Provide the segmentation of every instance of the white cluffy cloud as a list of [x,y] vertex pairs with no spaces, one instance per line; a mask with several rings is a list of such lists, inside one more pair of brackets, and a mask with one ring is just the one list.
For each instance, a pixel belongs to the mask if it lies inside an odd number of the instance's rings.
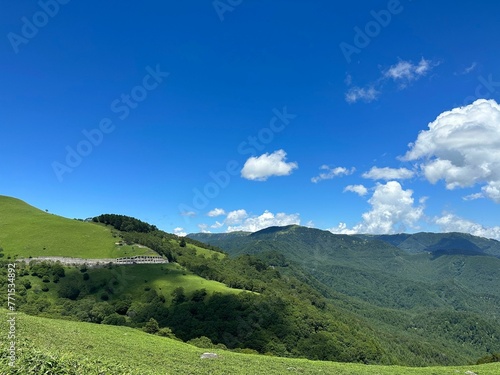
[[344,188],[344,192],[353,192],[359,195],[359,196],[363,196],[367,194],[368,193],[368,189],[364,186],[360,184],[361,185],[349,185]]
[[414,205],[413,191],[409,189],[404,190],[398,181],[389,181],[385,184],[377,184],[372,197],[367,201],[371,206],[371,210],[362,214],[363,221],[352,228],[348,228],[345,223],[340,223],[338,227],[329,229],[332,233],[352,234],[356,233],[387,234],[403,232],[408,228],[418,229],[418,222],[423,216],[423,200],[418,207]]
[[338,167],[332,168],[326,165],[323,165],[319,168],[327,172],[320,173],[320,175],[315,177],[311,178],[312,183],[316,183],[323,180],[331,179],[345,175],[349,175],[353,173],[355,170],[355,168],[348,169],[343,167]]
[[270,176],[283,176],[290,175],[294,169],[298,168],[298,164],[295,162],[286,162],[286,153],[284,150],[280,149],[271,154],[267,153],[257,157],[250,157],[245,163],[240,175],[245,179],[263,181],[267,180]]
[[[381,71],[381,74],[378,79],[363,87],[355,86],[350,87],[345,94],[345,100],[349,103],[355,103],[361,100],[368,103],[378,99],[381,94],[381,90],[386,86],[387,81],[392,81],[398,84],[399,89],[405,89],[410,83],[419,79],[425,76],[435,67],[439,65],[439,62],[428,60],[422,57],[419,63],[415,64],[408,60],[400,60],[395,64],[386,69]],[[348,75],[345,83],[350,86],[352,82],[352,76]]]
[[392,66],[384,72],[384,77],[392,79],[399,82],[403,81],[413,81],[418,79],[426,75],[437,63],[433,63],[431,60],[427,60],[422,57],[418,64],[414,64],[410,61],[400,60],[399,62]]
[[243,219],[247,218],[249,216],[245,209],[240,209],[238,210],[232,211],[228,213],[226,218],[225,220],[225,224],[232,225],[241,223]]
[[417,140],[409,145],[410,149],[402,159],[409,160],[421,160],[420,166],[426,178],[433,184],[440,180],[444,180],[448,189],[473,186],[477,184],[482,184],[481,192],[468,197],[476,199],[482,196],[489,198],[495,202],[500,204],[500,106],[496,101],[480,99],[469,105],[444,112],[428,125],[429,129],[419,133]]
[[393,180],[408,179],[414,177],[414,172],[405,168],[401,168],[397,169],[387,167],[381,168],[374,166],[369,171],[364,173],[362,176],[364,178],[376,180]]
[[372,86],[364,87],[366,88],[361,88],[357,86],[353,86],[347,91],[345,95],[345,100],[349,103],[354,103],[360,100],[362,100],[368,103],[373,101],[377,99],[380,94],[380,92]]
[[177,228],[174,228],[173,233],[178,236],[183,237],[187,235],[187,234],[184,230],[184,228],[179,227],[175,227]]
[[442,216],[434,219],[434,222],[439,226],[441,231],[446,232],[458,232],[469,233],[473,235],[482,237],[491,238],[498,240],[500,240],[500,226],[490,227],[485,227],[479,224],[462,218],[452,214],[445,214]]
[[[231,223],[226,220],[226,225],[228,223],[227,232],[238,231],[243,231],[254,232],[268,227],[275,226],[283,226],[295,224],[300,225],[300,214],[292,214],[280,213],[274,214],[271,212],[266,210],[265,212],[258,216],[254,216],[242,218],[237,222],[233,221],[232,224],[237,224],[239,225],[229,225]],[[237,210],[242,211],[247,212],[244,210]]]
[[207,216],[211,217],[215,217],[225,215],[225,210],[224,210],[220,208],[215,208],[207,213]]

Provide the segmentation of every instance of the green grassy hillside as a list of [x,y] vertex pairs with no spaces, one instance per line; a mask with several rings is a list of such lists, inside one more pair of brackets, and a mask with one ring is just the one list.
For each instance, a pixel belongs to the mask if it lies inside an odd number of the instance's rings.
[[56,256],[86,258],[114,258],[123,256],[156,254],[147,248],[127,246],[115,246],[116,239],[110,229],[102,225],[68,219],[42,211],[20,200],[0,195],[0,245],[4,250],[5,256],[17,256],[23,258],[33,257]]
[[[191,375],[235,375],[266,374],[271,375],[294,374],[368,375],[451,375],[466,374],[468,370],[480,375],[495,375],[500,373],[500,363],[479,366],[411,368],[393,366],[372,366],[282,358],[258,355],[236,353],[215,349],[202,349],[167,338],[152,335],[126,327],[117,327],[34,317],[20,313],[17,315],[16,334],[17,357],[14,368],[9,366],[7,341],[2,340],[0,344],[0,374],[31,375],[39,374],[92,375],[100,374],[121,375],[133,374],[154,375],[176,374]],[[7,333],[8,327],[5,310],[0,310],[0,314],[5,317],[0,320],[0,330]],[[200,355],[206,351],[218,353],[219,359],[200,359]]]
[[[171,293],[178,287],[182,287],[187,295],[191,295],[196,290],[204,289],[209,293],[216,293],[233,294],[242,292],[241,289],[228,288],[225,284],[216,281],[203,279],[175,263],[159,264],[118,265],[111,268],[106,267],[100,268],[90,268],[83,273],[76,267],[65,267],[65,277],[59,279],[58,283],[50,282],[43,282],[41,277],[28,274],[21,276],[18,273],[17,280],[19,284],[30,283],[31,287],[27,292],[27,304],[25,308],[31,311],[35,306],[35,301],[39,300],[40,291],[45,287],[49,289],[43,293],[43,300],[45,304],[56,304],[61,289],[68,288],[69,285],[74,286],[81,291],[79,298],[86,296],[95,296],[99,299],[102,294],[106,292],[110,303],[119,300],[126,294],[131,300],[140,300],[147,291],[153,290],[170,300]],[[88,274],[88,280],[83,279],[84,274]],[[49,310],[50,306],[45,305],[44,310]],[[22,269],[19,264],[18,269]]]

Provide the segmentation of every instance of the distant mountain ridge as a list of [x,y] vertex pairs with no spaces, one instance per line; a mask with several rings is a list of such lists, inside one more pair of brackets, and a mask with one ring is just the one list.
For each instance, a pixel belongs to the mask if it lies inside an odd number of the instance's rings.
[[[271,227],[252,233],[237,233],[211,234],[205,233],[189,234],[188,237],[220,248],[232,255],[278,253],[301,267],[321,282],[339,292],[383,306],[417,306],[426,299],[429,307],[448,303],[453,293],[463,294],[468,290],[480,300],[482,294],[493,294],[500,299],[500,242],[460,233],[428,233],[385,235],[341,235],[322,230],[294,225],[282,227]],[[407,294],[397,295],[396,290],[406,288],[415,289],[420,299],[416,299]],[[445,295],[437,291],[438,285],[454,291],[443,301],[439,295]],[[465,303],[480,311],[478,303]],[[500,307],[493,308],[500,314]]]
[[413,234],[373,235],[360,234],[355,236],[365,239],[377,239],[395,246],[409,253],[413,254],[425,252],[429,252],[438,255],[448,254],[479,255],[492,255],[500,258],[500,241],[471,235],[471,234],[455,232],[441,233],[420,232]]

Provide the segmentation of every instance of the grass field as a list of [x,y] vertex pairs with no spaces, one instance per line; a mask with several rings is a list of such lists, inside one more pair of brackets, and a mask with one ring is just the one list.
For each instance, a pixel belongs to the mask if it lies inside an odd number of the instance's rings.
[[223,259],[227,255],[222,253],[211,250],[210,249],[202,248],[193,244],[187,244],[186,247],[195,250],[197,255],[199,256],[203,256],[207,258],[215,256],[219,259]]
[[[16,317],[16,335],[17,357],[14,368],[8,367],[8,349],[6,341],[2,340],[0,346],[0,374],[20,374],[24,375],[41,374],[114,374],[118,375],[135,374],[151,375],[155,374],[212,375],[241,375],[261,374],[272,375],[295,374],[368,375],[457,375],[471,371],[479,375],[498,375],[500,371],[500,363],[478,366],[411,368],[393,366],[389,367],[314,361],[234,353],[229,351],[200,349],[171,339],[151,335],[129,328],[50,319],[30,316],[19,313]],[[8,333],[7,311],[1,309],[0,327],[2,334]],[[216,359],[200,359],[200,355],[207,351],[214,352],[220,356]]]
[[98,296],[105,292],[107,287],[112,287],[114,293],[109,295],[110,303],[115,299],[120,299],[125,295],[129,295],[134,300],[140,300],[146,291],[151,289],[164,296],[170,302],[172,292],[179,287],[184,288],[184,292],[188,297],[196,290],[205,289],[209,295],[217,292],[225,294],[252,293],[239,289],[231,288],[220,282],[203,279],[175,263],[167,264],[144,264],[115,266],[110,269],[106,267],[88,269],[89,280],[85,282],[81,281],[83,276],[78,267],[66,267],[66,276],[57,283],[44,283],[40,277],[28,275],[18,276],[18,283],[29,281],[32,287],[28,294],[39,294],[43,287],[48,287],[48,291],[43,293],[43,299],[52,303],[56,303],[59,288],[71,280],[80,280],[80,285],[94,285],[97,289],[92,293]]
[[239,293],[243,290],[230,288],[224,284],[219,282],[204,279],[187,270],[175,263],[168,264],[139,264],[131,266],[120,266],[110,270],[103,268],[90,269],[88,272],[91,278],[95,283],[106,282],[112,278],[116,278],[121,288],[120,294],[126,293],[131,294],[133,298],[139,298],[144,292],[146,286],[156,290],[165,296],[169,296],[176,287],[183,287],[186,294],[190,294],[196,290],[205,289],[211,293],[215,292],[228,293]]
[[101,225],[69,219],[44,212],[17,199],[4,196],[0,196],[0,246],[3,247],[5,256],[17,256],[21,258],[51,256],[59,256],[85,258],[113,258],[134,255],[150,255],[155,254],[151,249],[134,246],[115,246],[117,239],[113,237],[111,230]]

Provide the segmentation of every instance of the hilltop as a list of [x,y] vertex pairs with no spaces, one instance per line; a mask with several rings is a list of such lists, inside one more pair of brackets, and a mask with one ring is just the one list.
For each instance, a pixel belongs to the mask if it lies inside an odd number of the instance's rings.
[[149,248],[134,246],[121,246],[116,244],[119,238],[110,228],[103,225],[66,218],[42,211],[18,199],[0,195],[0,245],[4,250],[5,257],[14,256],[22,258],[51,256],[85,258],[115,258],[134,255],[158,255]]

